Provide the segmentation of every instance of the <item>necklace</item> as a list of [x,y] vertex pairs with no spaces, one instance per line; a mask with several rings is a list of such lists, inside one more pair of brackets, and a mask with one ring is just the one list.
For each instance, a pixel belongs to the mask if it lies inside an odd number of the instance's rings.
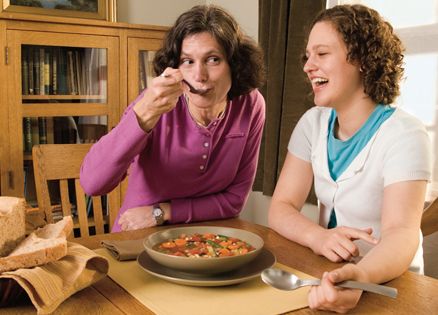
[[[188,95],[184,94],[184,96],[187,106],[189,114],[192,120],[198,125],[202,127],[207,127],[211,121],[212,120],[205,122],[207,121],[197,119],[193,113],[191,111],[189,103],[189,99]],[[215,118],[220,119],[225,115],[225,111],[227,104],[227,100]]]

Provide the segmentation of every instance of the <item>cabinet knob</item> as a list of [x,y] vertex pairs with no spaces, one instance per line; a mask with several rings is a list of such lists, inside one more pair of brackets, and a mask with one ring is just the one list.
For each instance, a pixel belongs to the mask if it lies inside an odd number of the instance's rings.
[[8,171],[8,183],[9,189],[13,190],[15,186],[14,183],[14,172],[12,171]]

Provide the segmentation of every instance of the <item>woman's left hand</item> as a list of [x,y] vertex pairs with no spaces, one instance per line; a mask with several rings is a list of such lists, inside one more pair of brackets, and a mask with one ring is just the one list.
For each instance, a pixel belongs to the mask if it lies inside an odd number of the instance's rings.
[[309,307],[313,309],[334,311],[340,313],[345,313],[356,306],[361,296],[362,292],[361,290],[353,289],[346,289],[334,286],[336,283],[348,280],[353,280],[366,282],[366,276],[362,270],[357,265],[351,264],[347,264],[342,267],[329,272],[325,272],[321,280],[321,285],[312,287],[309,293],[308,298]]
[[156,221],[152,213],[152,206],[142,206],[140,207],[130,208],[120,215],[119,222],[120,227],[123,231],[134,230],[149,227],[156,226]]

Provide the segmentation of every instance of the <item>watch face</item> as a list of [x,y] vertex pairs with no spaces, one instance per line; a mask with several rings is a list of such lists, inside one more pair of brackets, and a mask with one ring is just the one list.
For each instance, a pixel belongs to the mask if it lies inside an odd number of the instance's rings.
[[154,205],[154,207],[152,213],[154,217],[157,224],[158,225],[162,225],[164,221],[164,211],[158,206],[160,205]]
[[158,208],[154,208],[153,211],[153,215],[156,217],[162,215],[163,212],[162,209]]

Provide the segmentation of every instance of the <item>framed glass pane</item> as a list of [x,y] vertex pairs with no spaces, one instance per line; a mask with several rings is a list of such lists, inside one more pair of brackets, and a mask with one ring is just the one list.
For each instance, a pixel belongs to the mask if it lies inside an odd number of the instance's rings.
[[22,45],[21,51],[22,79],[22,96],[24,104],[29,103],[107,103],[107,50],[100,48],[93,48],[46,46]]
[[63,117],[23,117],[23,149],[25,156],[31,154],[33,145],[42,144],[57,144],[80,143],[93,143],[98,141],[103,135],[107,133],[108,127],[108,121],[107,116],[67,116]]
[[[93,143],[99,140],[108,130],[108,116],[65,116],[61,117],[23,117],[23,155],[24,159],[23,163],[24,177],[24,195],[28,203],[32,206],[36,206],[36,195],[34,178],[32,160],[32,146],[40,144],[58,144]],[[56,196],[60,195],[55,193]]]
[[155,51],[151,51],[141,50],[139,53],[139,91],[141,91],[145,89],[150,83],[154,76],[153,65],[152,63],[155,56]]

